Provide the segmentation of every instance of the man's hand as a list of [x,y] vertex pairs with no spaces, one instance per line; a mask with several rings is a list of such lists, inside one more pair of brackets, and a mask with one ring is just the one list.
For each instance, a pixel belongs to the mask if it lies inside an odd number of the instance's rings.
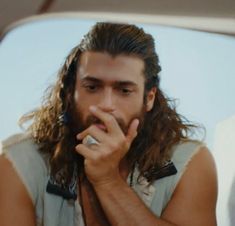
[[158,225],[161,226],[216,226],[216,217],[215,212],[217,192],[217,184],[215,166],[212,157],[207,149],[202,147],[197,154],[193,156],[177,186],[171,199],[159,218],[146,206],[133,189],[129,187],[127,183],[121,178],[119,171],[119,164],[128,151],[131,144],[137,133],[138,120],[134,119],[130,125],[128,131],[125,135],[119,126],[115,118],[110,114],[97,109],[95,110],[91,109],[91,112],[104,123],[104,126],[98,126],[93,125],[88,128],[78,135],[78,139],[82,139],[88,134],[94,137],[99,143],[88,147],[83,144],[79,144],[76,148],[79,153],[85,157],[85,170],[88,178],[92,184],[102,207],[111,225],[117,225],[124,226],[128,225],[143,226],[143,221],[146,226]]
[[126,135],[124,134],[114,116],[109,113],[105,112],[98,108],[91,106],[90,109],[91,113],[99,119],[104,123],[105,130],[97,127],[96,125],[92,125],[85,130],[76,136],[80,141],[88,135],[90,135],[96,139],[100,143],[93,145],[87,146],[83,144],[76,145],[76,151],[80,154],[85,157],[84,163],[86,175],[91,183],[95,186],[112,183],[121,178],[119,171],[119,166],[120,162],[124,157],[128,151],[132,142],[137,134],[137,128],[139,123],[139,119],[135,119],[131,122]]

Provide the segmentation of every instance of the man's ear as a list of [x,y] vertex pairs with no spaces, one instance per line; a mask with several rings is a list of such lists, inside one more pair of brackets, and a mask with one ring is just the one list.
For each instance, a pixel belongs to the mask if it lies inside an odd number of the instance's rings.
[[149,91],[147,92],[146,101],[146,110],[147,112],[152,110],[156,94],[157,90],[156,87],[154,87]]

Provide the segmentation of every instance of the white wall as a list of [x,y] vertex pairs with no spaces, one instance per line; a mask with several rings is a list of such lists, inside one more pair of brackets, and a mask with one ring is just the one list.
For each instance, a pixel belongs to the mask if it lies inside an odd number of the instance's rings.
[[[217,212],[218,218],[218,225],[225,226],[229,225],[229,217],[228,204],[231,186],[235,175],[235,115],[217,124],[215,135],[214,154],[218,170],[219,184],[219,192]],[[235,215],[235,208],[234,213]],[[235,197],[235,192],[234,195]]]

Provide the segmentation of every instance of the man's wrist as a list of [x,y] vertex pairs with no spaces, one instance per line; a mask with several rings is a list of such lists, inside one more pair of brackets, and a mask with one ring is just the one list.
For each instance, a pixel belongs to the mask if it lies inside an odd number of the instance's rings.
[[101,191],[99,190],[106,191],[110,191],[114,189],[115,188],[124,187],[122,186],[127,186],[127,184],[120,175],[119,177],[117,177],[113,179],[109,179],[101,181],[94,183],[92,183],[93,187],[96,191]]

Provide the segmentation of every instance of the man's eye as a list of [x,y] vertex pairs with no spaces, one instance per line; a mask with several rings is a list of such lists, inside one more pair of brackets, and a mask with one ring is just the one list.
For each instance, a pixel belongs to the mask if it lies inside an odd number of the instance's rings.
[[122,94],[127,95],[131,94],[132,92],[132,90],[127,88],[121,88],[121,90]]
[[86,85],[85,87],[87,91],[92,92],[96,91],[98,88],[98,86],[96,85]]

